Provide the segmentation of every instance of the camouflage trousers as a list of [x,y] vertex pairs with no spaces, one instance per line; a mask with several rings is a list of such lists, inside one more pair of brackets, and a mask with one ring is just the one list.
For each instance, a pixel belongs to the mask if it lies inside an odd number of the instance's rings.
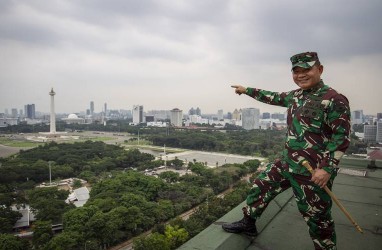
[[[309,233],[314,243],[315,249],[336,249],[336,237],[334,223],[331,214],[332,201],[329,195],[321,188],[310,180],[310,176],[297,175],[289,172],[288,167],[286,163],[277,162],[268,165],[265,171],[260,174],[255,180],[247,199],[247,203],[250,216],[255,219],[259,218],[270,202],[279,194],[291,187],[293,191],[297,206],[304,219],[309,227]],[[327,185],[331,189],[335,175],[333,175]]]

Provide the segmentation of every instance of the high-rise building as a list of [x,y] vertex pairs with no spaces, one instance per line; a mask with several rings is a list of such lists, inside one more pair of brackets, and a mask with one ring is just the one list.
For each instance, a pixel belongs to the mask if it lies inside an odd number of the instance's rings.
[[376,118],[374,116],[370,115],[365,115],[364,118],[364,124],[373,125],[375,125]]
[[157,121],[160,120],[166,120],[171,118],[171,111],[169,110],[151,110],[147,112],[147,115],[153,115],[155,120]]
[[255,108],[246,108],[242,110],[242,127],[246,130],[259,129],[260,114],[260,110]]
[[381,143],[382,143],[382,121],[377,121],[377,126],[376,124],[377,128],[376,141],[376,142]]
[[241,119],[241,109],[240,111],[236,109],[235,109],[232,114],[232,119],[238,121],[242,120]]
[[16,108],[12,108],[11,111],[12,117],[15,118],[18,116],[18,113]]
[[218,120],[223,120],[224,118],[224,114],[222,109],[218,110],[218,115],[217,113],[218,116]]
[[104,114],[107,115],[107,103],[104,103]]
[[173,108],[175,109],[171,110],[171,123],[173,126],[180,127],[182,126],[182,122],[183,118],[182,110],[181,110],[177,108]]
[[133,123],[135,124],[139,124],[143,122],[143,106],[141,105],[134,105],[132,111],[133,119]]
[[201,110],[198,106],[195,110],[193,107],[189,110],[188,114],[191,115],[197,115],[201,116]]
[[284,120],[285,119],[285,115],[281,113],[275,113],[271,114],[271,116],[272,119]]
[[198,107],[197,106],[195,113],[197,115],[201,116],[201,109]]
[[376,142],[377,132],[377,126],[375,125],[364,125],[364,142],[368,143],[372,143]]
[[262,119],[270,119],[271,116],[269,112],[264,112],[262,115]]
[[35,104],[28,104],[24,106],[25,110],[25,114],[27,118],[31,119],[35,119]]
[[90,115],[93,115],[94,113],[94,103],[92,100],[90,103]]
[[154,122],[155,120],[155,119],[154,115],[146,115],[145,118],[146,123],[150,122]]
[[382,120],[382,113],[377,113],[377,120]]
[[364,120],[363,119],[363,110],[355,110],[351,112],[351,122],[353,125],[356,124],[363,124]]

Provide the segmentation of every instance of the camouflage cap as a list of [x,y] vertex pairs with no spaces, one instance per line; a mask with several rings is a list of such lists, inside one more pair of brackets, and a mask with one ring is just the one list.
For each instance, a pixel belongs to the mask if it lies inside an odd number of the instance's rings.
[[296,67],[300,67],[308,69],[318,62],[319,64],[319,59],[317,53],[315,52],[303,52],[305,53],[300,53],[293,56],[290,59],[292,63],[292,69]]

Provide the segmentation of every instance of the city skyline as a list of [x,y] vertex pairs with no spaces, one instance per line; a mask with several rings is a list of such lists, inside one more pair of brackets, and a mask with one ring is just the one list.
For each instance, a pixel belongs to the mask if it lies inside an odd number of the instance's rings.
[[49,89],[55,88],[56,113],[77,113],[88,109],[90,100],[95,102],[95,110],[101,110],[104,103],[108,103],[108,109],[129,109],[137,104],[144,105],[146,110],[169,110],[176,108],[183,110],[198,106],[205,113],[215,113],[219,110],[232,111],[236,108],[256,108],[264,112],[284,112],[284,108],[275,107],[257,102],[247,97],[235,95],[231,85],[236,84],[281,92],[297,88],[291,77],[289,56],[304,51],[317,51],[325,68],[322,77],[325,83],[347,96],[352,110],[364,110],[364,114],[373,115],[380,112],[382,87],[379,76],[379,62],[382,58],[382,30],[381,1],[372,0],[362,1],[302,1],[292,0],[274,3],[266,0],[252,1],[171,1],[167,0],[127,2],[118,0],[89,2],[60,0],[44,3],[21,0],[17,1],[3,1],[0,5],[0,52],[2,56],[0,71],[0,110],[16,108],[21,109],[23,105],[33,103],[39,111],[49,113]]
[[[94,112],[94,114],[100,114],[104,112],[104,108],[107,103],[103,103],[100,110],[95,109],[91,111],[92,105],[95,105],[93,101],[91,101],[89,106],[83,110],[74,111],[70,112],[56,112],[56,114],[79,114],[83,113],[83,114],[87,115],[87,111],[90,111],[90,113]],[[133,106],[129,108],[128,107],[124,108],[108,108],[108,111],[129,111],[133,112],[134,108],[137,106],[143,106],[143,113],[154,111],[167,111],[169,112],[175,108],[165,109],[159,109],[155,108],[147,109],[144,104],[133,105]],[[259,109],[255,107],[238,107],[231,110],[216,109],[216,112],[204,112],[200,109],[201,115],[210,115],[214,114],[219,115],[219,112],[223,111],[223,114],[232,113],[236,110],[247,109],[254,109],[252,108]],[[7,114],[8,110],[8,115],[13,116],[13,110],[17,110],[17,115],[21,115],[20,112],[23,112],[22,115],[28,117],[24,110],[20,108],[20,109],[14,107],[10,108],[4,108],[4,114]],[[382,114],[382,108],[374,114],[365,113],[362,108],[355,110],[351,110],[352,113],[357,112],[361,112],[363,116],[367,116],[371,115],[372,116],[377,117],[377,114]],[[265,111],[259,110],[261,114],[265,113],[274,114],[286,114],[286,108],[281,108],[281,110]],[[198,106],[193,106],[181,110],[186,112],[183,114],[187,114],[195,107],[199,108]],[[41,111],[37,108],[35,112],[39,112],[43,114],[49,114],[50,112]],[[23,105],[25,110],[26,106],[34,105],[35,104],[27,104]],[[0,114],[3,113],[0,109]],[[179,109],[176,106],[175,109]],[[353,116],[352,119],[356,119]],[[356,118],[359,119],[361,118]]]
[[[199,110],[200,116],[207,115],[215,115],[219,116],[222,111],[222,115],[226,115],[230,112],[232,116],[235,111],[246,109],[258,109],[261,114],[267,114],[271,115],[279,114],[286,115],[286,109],[283,111],[263,111],[255,107],[251,107],[247,108],[243,107],[236,108],[233,110],[229,110],[217,109],[216,112],[204,112],[196,106]],[[135,108],[140,106],[143,110],[143,114],[149,113],[153,111],[165,111],[170,112],[175,108],[169,109],[145,109],[145,105],[139,105],[133,105],[130,109],[126,108],[108,109],[108,111],[131,111],[131,116]],[[17,116],[23,115],[24,117],[28,117],[27,113],[22,109],[12,108],[6,108],[3,114],[7,114],[9,116],[14,116],[13,110],[16,110]],[[78,114],[89,115],[91,112],[91,104],[88,109],[70,112],[57,112],[54,114],[65,115]],[[376,118],[378,114],[382,114],[382,110],[374,114],[369,114],[365,113],[363,109],[358,109],[356,110],[351,110],[352,113],[358,112],[357,113],[361,112],[362,116],[372,116]],[[188,115],[191,110],[196,107],[190,107],[186,109],[180,109],[184,115]],[[46,112],[36,109],[35,113],[40,113],[46,115],[47,115],[51,112]],[[93,109],[94,114],[101,114],[105,111],[103,109],[98,111]],[[352,114],[352,119],[356,120],[363,119],[362,117],[355,117],[354,118]],[[24,105],[24,109],[28,106],[35,104],[28,104]],[[104,108],[107,103],[106,103],[103,104]],[[94,102],[90,102],[93,104],[94,106]],[[8,112],[11,110],[13,112]],[[2,113],[0,110],[0,114]]]

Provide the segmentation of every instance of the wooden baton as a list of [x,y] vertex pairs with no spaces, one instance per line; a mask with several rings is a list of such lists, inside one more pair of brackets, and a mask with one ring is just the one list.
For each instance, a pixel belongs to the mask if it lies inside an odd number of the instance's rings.
[[[324,189],[332,199],[337,205],[340,209],[346,216],[361,234],[363,231],[361,228],[355,221],[349,213],[345,208],[340,202],[332,191],[331,191],[325,184]],[[303,160],[302,165],[307,168],[312,175],[314,174],[314,170],[313,169],[310,165],[308,161],[304,161]]]

